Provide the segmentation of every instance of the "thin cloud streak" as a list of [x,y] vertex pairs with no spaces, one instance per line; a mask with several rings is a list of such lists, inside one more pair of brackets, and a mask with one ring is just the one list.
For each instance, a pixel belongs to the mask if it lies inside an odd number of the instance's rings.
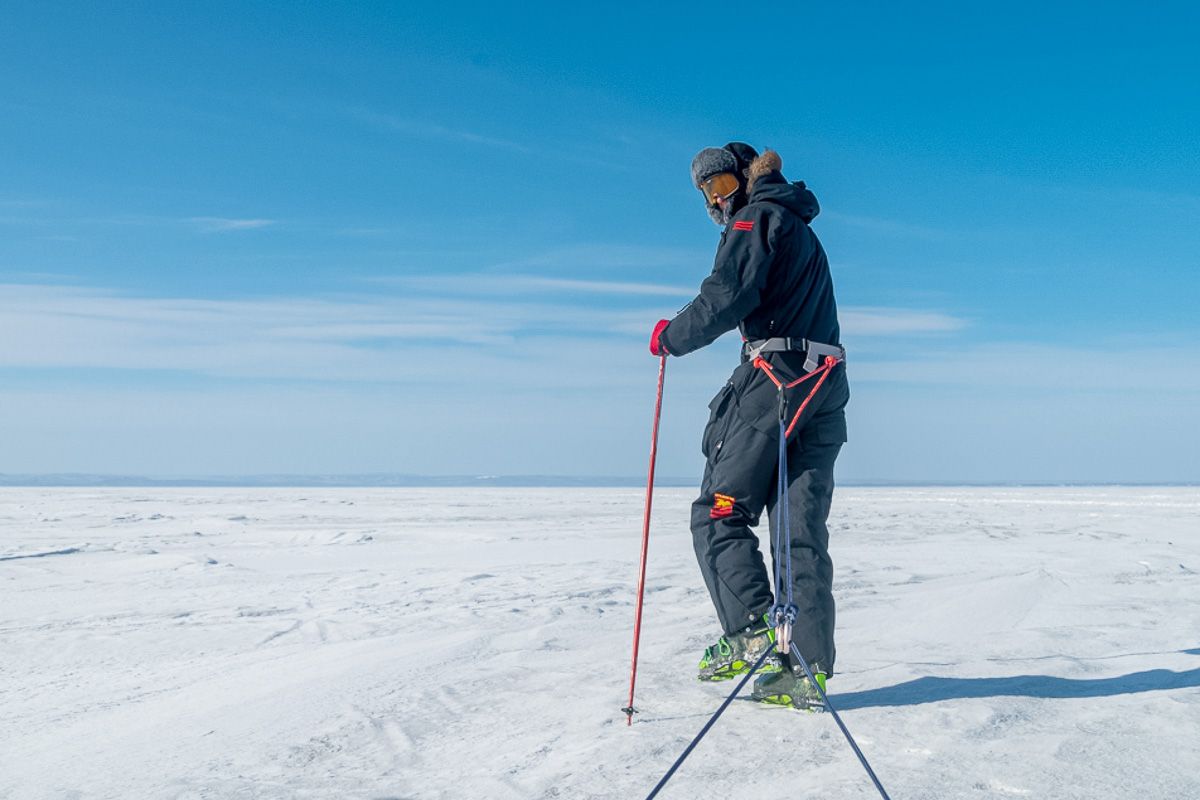
[[532,147],[518,142],[482,134],[473,131],[450,128],[431,121],[408,118],[357,108],[350,111],[351,115],[364,122],[387,128],[401,133],[424,138],[467,143],[507,150],[529,155],[535,151]]
[[[541,363],[566,347],[602,362],[618,362],[639,349],[630,343],[645,336],[649,321],[659,317],[662,307],[609,309],[590,304],[590,293],[611,291],[652,296],[683,290],[653,285],[570,281],[567,285],[582,296],[572,301],[553,293],[541,303],[535,296],[506,299],[461,295],[448,297],[410,291],[395,296],[330,299],[294,298],[231,300],[133,297],[73,286],[0,285],[0,367],[35,368],[92,368],[181,371],[213,376],[330,381],[422,381],[445,371],[441,357],[450,353],[461,367],[504,364],[503,375],[537,373]],[[941,315],[885,309],[861,309],[846,314],[858,336],[940,332],[953,329],[956,321]]]
[[439,359],[451,351],[466,364],[493,359],[533,363],[532,346],[602,341],[637,319],[652,316],[648,311],[598,310],[576,305],[500,302],[408,296],[330,300],[295,298],[239,301],[128,297],[76,287],[0,285],[0,367],[169,370],[248,378],[288,378],[325,381],[418,381],[445,370]]
[[587,146],[566,148],[543,141],[532,144],[482,133],[472,130],[452,127],[428,120],[402,116],[361,108],[352,108],[347,113],[353,118],[361,122],[417,137],[451,143],[464,143],[504,150],[524,155],[536,155],[541,159],[549,159],[584,165],[608,171],[629,172],[635,168],[625,163],[625,153],[603,148],[594,139]]
[[518,296],[530,294],[548,294],[611,295],[688,298],[694,295],[694,290],[687,287],[639,282],[572,279],[527,275],[498,275],[486,273],[469,273],[449,276],[408,276],[379,279],[375,281],[409,288],[461,296]]
[[233,218],[202,216],[187,218],[185,221],[194,225],[204,232],[226,232],[261,229],[276,224],[276,220],[257,218]]
[[831,211],[822,211],[820,219],[825,220],[872,233],[931,241],[940,241],[952,238],[954,234],[947,230],[917,225],[902,221],[870,216]]
[[875,336],[922,333],[951,333],[967,328],[967,321],[944,313],[875,307],[848,306],[840,309],[839,316],[843,332],[849,336]]
[[0,197],[0,208],[22,210],[20,209],[40,208],[45,207],[50,205],[49,200],[21,198],[5,197]]
[[519,279],[521,284],[530,288],[542,288],[550,290],[563,290],[584,293],[689,297],[694,294],[693,290],[683,287],[644,283],[565,279],[526,277]]
[[691,266],[697,264],[712,264],[712,251],[692,248],[662,247],[635,245],[618,245],[603,243],[589,243],[557,248],[525,257],[494,263],[491,267],[496,269],[519,268],[552,268],[567,269],[577,274],[581,270],[592,270],[599,272],[606,270],[663,268],[675,266]]
[[1200,348],[1190,344],[1166,345],[1149,348],[1142,345],[1105,343],[1094,348],[1071,347],[1027,342],[992,342],[952,349],[946,347],[922,348],[917,356],[910,347],[901,358],[866,357],[851,361],[853,380],[882,383],[953,387],[975,390],[1042,390],[1064,395],[1101,392],[1118,393],[1129,391],[1131,377],[1154,386],[1158,393],[1200,393]]
[[[696,288],[692,287],[638,282],[570,279],[525,275],[498,275],[476,273],[450,276],[412,276],[387,279],[389,283],[432,292],[441,292],[462,296],[517,296],[533,293],[564,293],[582,295],[603,295],[665,297],[688,299],[696,295]],[[852,336],[865,337],[917,333],[950,333],[968,328],[967,320],[939,312],[864,306],[844,306],[840,312],[843,331]]]

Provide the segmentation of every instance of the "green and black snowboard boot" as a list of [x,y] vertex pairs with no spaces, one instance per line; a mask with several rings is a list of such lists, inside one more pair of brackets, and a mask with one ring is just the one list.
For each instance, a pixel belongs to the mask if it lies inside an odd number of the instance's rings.
[[[775,639],[774,629],[767,624],[765,614],[761,622],[729,636],[723,636],[713,645],[707,648],[699,664],[699,681],[718,681],[727,680],[747,673],[758,660],[764,650],[773,646]],[[779,670],[778,662],[769,658],[759,670],[760,674]]]
[[[823,711],[825,705],[818,691],[798,664],[789,668],[781,665],[782,660],[773,655],[768,662],[775,661],[776,669],[772,674],[766,674],[756,680],[752,688],[751,699],[768,705],[789,706],[797,710],[814,711]],[[815,663],[811,668],[822,693],[826,685],[826,673]]]

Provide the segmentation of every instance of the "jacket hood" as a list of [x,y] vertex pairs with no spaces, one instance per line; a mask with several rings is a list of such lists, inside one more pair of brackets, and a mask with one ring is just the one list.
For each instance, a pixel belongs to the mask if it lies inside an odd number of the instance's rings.
[[767,150],[751,163],[748,172],[749,183],[748,198],[749,203],[762,202],[770,202],[784,207],[796,214],[806,223],[811,222],[820,212],[819,204],[813,192],[807,188],[804,182],[790,183],[781,175],[782,159],[775,151]]

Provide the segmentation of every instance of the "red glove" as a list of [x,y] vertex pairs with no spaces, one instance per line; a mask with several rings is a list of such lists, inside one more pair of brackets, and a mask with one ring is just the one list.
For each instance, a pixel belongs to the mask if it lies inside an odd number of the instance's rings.
[[652,355],[656,356],[669,355],[669,353],[661,341],[660,336],[669,324],[669,320],[663,319],[658,322],[654,328],[649,343],[649,349]]

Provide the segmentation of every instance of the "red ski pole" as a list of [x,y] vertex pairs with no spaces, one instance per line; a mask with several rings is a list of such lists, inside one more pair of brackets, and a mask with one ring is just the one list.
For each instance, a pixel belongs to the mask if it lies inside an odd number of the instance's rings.
[[659,425],[662,404],[666,359],[666,354],[660,355],[655,408],[653,422],[646,493],[645,499],[641,551],[633,643],[628,705],[621,710],[627,714],[627,726],[632,724],[632,715],[637,711],[633,706],[637,669],[645,583],[650,525]]

